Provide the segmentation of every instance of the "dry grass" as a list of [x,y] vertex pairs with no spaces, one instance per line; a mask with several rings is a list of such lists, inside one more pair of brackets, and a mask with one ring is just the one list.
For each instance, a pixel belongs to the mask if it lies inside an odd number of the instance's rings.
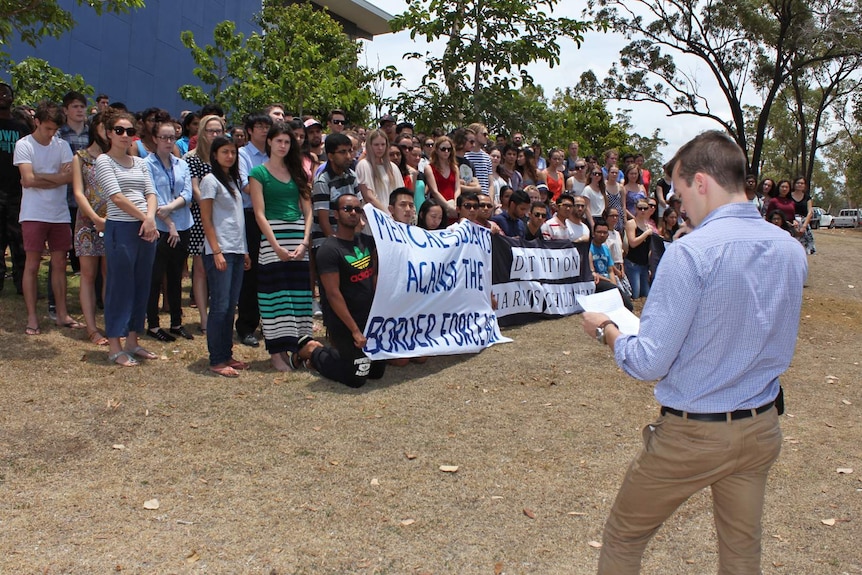
[[[621,375],[608,352],[582,335],[578,317],[541,323],[506,331],[516,341],[473,356],[436,358],[421,366],[390,368],[383,380],[353,391],[307,373],[281,375],[269,370],[265,352],[237,346],[237,354],[254,368],[234,381],[206,374],[205,342],[145,343],[165,356],[134,370],[107,365],[107,353],[80,339],[82,333],[49,328],[38,338],[21,336],[25,318],[22,301],[6,290],[0,303],[0,573],[140,573],[411,574],[577,574],[594,572],[598,552],[587,543],[600,540],[602,526],[629,460],[638,450],[641,427],[657,415],[651,386]],[[797,355],[785,379],[790,416],[783,418],[785,448],[770,477],[764,526],[764,574],[862,574],[859,523],[862,519],[862,451],[860,447],[859,337],[862,312],[862,234],[826,230],[815,232],[820,253],[812,259]],[[717,561],[709,495],[696,495],[673,516],[646,551],[644,574],[714,574]],[[458,473],[442,473],[439,465],[458,465]],[[143,502],[156,498],[158,510],[144,510]],[[852,475],[838,475],[836,468],[854,467]],[[836,518],[831,528],[820,521]]]

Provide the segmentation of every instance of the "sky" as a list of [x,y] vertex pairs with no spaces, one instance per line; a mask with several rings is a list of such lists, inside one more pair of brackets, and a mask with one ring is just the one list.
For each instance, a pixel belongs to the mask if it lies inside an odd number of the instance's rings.
[[[588,33],[579,50],[572,40],[559,39],[561,50],[561,64],[552,69],[543,63],[531,65],[528,69],[536,84],[542,86],[547,98],[552,97],[556,89],[575,86],[583,72],[592,69],[601,82],[627,42],[621,35],[600,33]],[[665,160],[669,159],[680,146],[704,130],[720,128],[717,123],[704,119],[688,116],[667,117],[665,109],[658,104],[608,101],[608,108],[613,112],[619,109],[630,109],[632,122],[637,133],[648,137],[657,127],[668,145],[660,150]],[[365,53],[360,58],[360,62],[374,68],[395,65],[406,78],[408,87],[419,86],[424,71],[417,61],[402,59],[403,54],[414,51],[422,53],[429,50],[438,55],[442,53],[442,42],[430,46],[422,38],[414,43],[406,32],[376,36],[372,42],[365,42]],[[584,2],[571,0],[561,0],[557,8],[557,14],[580,20]],[[404,0],[374,0],[374,4],[384,11],[394,15],[403,11],[406,5]],[[693,61],[687,63],[689,70],[708,83],[708,73],[703,71],[703,66]],[[714,111],[722,109],[720,95],[715,91],[715,97],[709,98]]]

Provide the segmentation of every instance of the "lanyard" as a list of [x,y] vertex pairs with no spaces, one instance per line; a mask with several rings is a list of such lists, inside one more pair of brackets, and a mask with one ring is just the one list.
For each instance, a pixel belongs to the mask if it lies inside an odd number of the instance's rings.
[[175,195],[174,186],[175,188],[175,178],[173,170],[173,165],[171,165],[170,171],[163,163],[159,157],[158,162],[159,164],[167,176],[169,180],[170,186],[170,197],[176,200],[177,195]]

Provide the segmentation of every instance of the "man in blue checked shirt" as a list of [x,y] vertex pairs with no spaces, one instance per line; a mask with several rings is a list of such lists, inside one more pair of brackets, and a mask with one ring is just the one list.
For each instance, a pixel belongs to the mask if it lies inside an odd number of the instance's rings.
[[764,221],[745,195],[746,158],[742,151],[725,133],[705,132],[683,146],[665,167],[695,230],[669,245],[650,290],[637,335],[622,335],[603,313],[583,313],[583,331],[612,347],[617,364],[628,374],[640,380],[658,380],[654,393],[661,406],[659,418],[644,429],[644,447],[629,467],[606,524],[598,574],[628,575],[638,573],[644,548],[663,522],[689,497],[705,487],[711,487],[719,546],[719,574],[760,575],[761,521],[767,475],[780,450],[782,438],[778,420],[779,376],[788,368],[795,348],[807,262],[801,245],[781,229]]

